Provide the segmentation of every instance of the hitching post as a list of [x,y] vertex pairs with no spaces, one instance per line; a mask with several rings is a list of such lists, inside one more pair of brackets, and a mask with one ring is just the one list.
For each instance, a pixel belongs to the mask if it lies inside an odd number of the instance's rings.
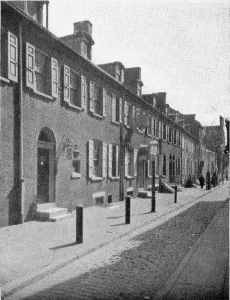
[[155,212],[156,208],[155,205],[156,207],[156,203],[155,199],[156,201],[155,192],[155,159],[153,159],[152,164],[152,199],[151,212]]
[[177,186],[175,186],[175,192],[174,199],[174,203],[177,203]]
[[83,205],[78,205],[80,206],[76,206],[76,244],[84,243],[83,242]]
[[130,198],[128,195],[126,198],[126,206],[125,204],[126,208],[125,213],[125,218],[126,222],[124,223],[129,224],[130,224]]

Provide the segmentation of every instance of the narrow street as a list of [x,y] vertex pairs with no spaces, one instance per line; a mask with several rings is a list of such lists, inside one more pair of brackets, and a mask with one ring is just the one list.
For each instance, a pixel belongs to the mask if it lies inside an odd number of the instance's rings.
[[80,259],[58,271],[46,277],[42,280],[21,290],[6,299],[120,299],[153,299],[158,292],[163,289],[167,280],[174,272],[186,254],[205,230],[216,214],[226,203],[226,199],[217,199],[220,201],[209,201],[210,194],[207,198],[191,207],[187,210],[163,224],[153,229],[137,235],[133,233],[118,240]]

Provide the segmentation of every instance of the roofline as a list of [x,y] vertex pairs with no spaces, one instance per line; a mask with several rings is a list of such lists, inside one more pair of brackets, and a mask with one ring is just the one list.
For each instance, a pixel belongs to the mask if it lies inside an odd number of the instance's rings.
[[[147,103],[149,102],[144,101],[144,99],[139,97],[133,93],[129,90],[115,78],[111,75],[106,72],[91,61],[81,55],[68,46],[56,36],[51,32],[43,26],[34,20],[25,13],[19,9],[19,8],[12,4],[7,1],[2,1],[1,5],[7,5],[9,6],[28,21],[32,23],[36,26],[38,27],[49,35],[54,39],[76,55],[81,59],[87,62],[88,63],[98,71],[102,73],[104,75],[109,79],[111,80],[120,87],[123,91],[127,92],[137,99],[137,101],[141,101],[146,105],[150,107],[148,108],[154,109],[151,104]],[[171,120],[166,116],[158,111],[156,109],[156,113],[157,111],[161,117],[165,118],[172,122],[184,131],[191,137],[194,139],[199,141],[200,140],[188,132],[184,130],[184,128]],[[139,67],[135,67],[133,68],[138,68],[142,69]],[[167,92],[163,92],[161,93],[165,93]]]

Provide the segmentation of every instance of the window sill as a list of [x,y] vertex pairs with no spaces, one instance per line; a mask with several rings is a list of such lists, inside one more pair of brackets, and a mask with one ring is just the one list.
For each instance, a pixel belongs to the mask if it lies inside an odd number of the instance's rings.
[[133,176],[125,176],[125,179],[130,180],[131,179],[135,179],[135,177]]
[[120,123],[116,121],[111,121],[112,124],[118,126],[120,126]]
[[111,182],[112,181],[115,181],[120,179],[120,177],[110,177]]
[[80,111],[84,110],[80,107],[74,105],[70,103],[68,103],[68,106],[75,109],[79,111]]
[[104,116],[96,114],[96,113],[91,112],[91,114],[95,117],[102,119],[104,118]]
[[81,178],[81,174],[76,172],[72,172],[71,177],[71,179],[77,179]]
[[4,77],[0,76],[0,80],[6,82],[6,83],[10,83],[10,80]]
[[55,98],[46,94],[40,92],[36,90],[33,90],[35,94],[37,94],[41,96],[50,100],[56,99]]
[[101,177],[93,177],[89,179],[92,181],[101,181],[105,178]]

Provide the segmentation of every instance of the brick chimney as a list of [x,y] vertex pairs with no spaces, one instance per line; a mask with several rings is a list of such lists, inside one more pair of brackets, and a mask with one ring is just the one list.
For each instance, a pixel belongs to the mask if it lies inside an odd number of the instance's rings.
[[94,45],[94,42],[92,38],[92,24],[90,21],[86,20],[87,21],[76,22],[73,24],[74,28],[74,34],[66,36],[60,38],[65,44],[80,54],[84,57],[90,60],[92,59],[92,45]]

